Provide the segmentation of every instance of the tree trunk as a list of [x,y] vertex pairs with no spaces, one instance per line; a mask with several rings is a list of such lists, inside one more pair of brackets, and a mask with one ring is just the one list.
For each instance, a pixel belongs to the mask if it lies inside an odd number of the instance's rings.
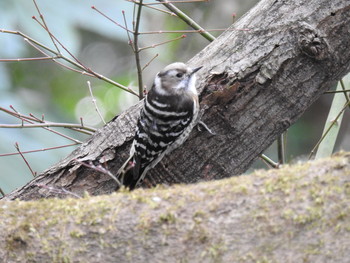
[[36,201],[0,202],[0,261],[9,263],[16,262],[134,262],[195,262],[310,262],[345,263],[349,262],[350,248],[350,185],[349,181],[350,161],[350,152],[330,158],[298,165],[285,167],[279,170],[258,171],[250,175],[196,184],[148,190],[136,190],[132,192],[122,192],[110,195],[87,197],[80,199],[47,199]]
[[[222,178],[241,174],[275,139],[300,117],[305,110],[325,91],[334,86],[336,82],[350,70],[350,0],[296,0],[292,1],[262,0],[252,9],[218,38],[188,62],[193,66],[204,65],[199,75],[198,84],[204,121],[217,135],[213,136],[206,132],[195,129],[184,145],[176,150],[148,173],[145,185],[199,182],[197,181]],[[86,167],[81,162],[93,161],[96,165],[102,163],[114,174],[127,158],[141,102],[100,129],[94,136],[61,162],[39,176],[22,188],[8,195],[8,199],[20,198],[25,200],[58,195],[40,185],[63,187],[67,190],[81,194],[86,191],[94,195],[113,192],[117,184],[108,176]]]

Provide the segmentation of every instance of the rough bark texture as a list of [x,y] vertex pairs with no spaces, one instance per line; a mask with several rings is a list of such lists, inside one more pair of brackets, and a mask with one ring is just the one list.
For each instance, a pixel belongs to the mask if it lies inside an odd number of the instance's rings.
[[[325,91],[350,70],[350,0],[300,0],[290,1],[262,0],[248,13],[188,63],[193,66],[203,65],[197,86],[201,93],[201,104],[203,111],[203,121],[218,134],[214,137],[204,131],[194,130],[186,143],[167,157],[154,169],[150,171],[145,184],[152,185],[159,183],[187,183],[238,175],[246,170],[258,155],[262,152],[285,130],[298,119],[305,110]],[[79,193],[87,191],[93,195],[114,192],[116,185],[109,177],[87,168],[77,161],[92,161],[96,163],[105,163],[114,174],[127,157],[140,104],[138,104],[99,130],[89,141],[85,143],[64,160],[47,171],[22,188],[8,195],[8,199],[20,198],[25,200],[56,195],[45,188],[38,187],[38,184],[60,187]]]
[[345,263],[349,262],[350,248],[350,152],[322,160],[285,167],[279,170],[258,171],[250,175],[189,185],[122,192],[110,195],[87,197],[80,199],[45,199],[37,201],[0,201],[0,261],[8,263],[17,262],[156,262],[291,262],[310,262]]

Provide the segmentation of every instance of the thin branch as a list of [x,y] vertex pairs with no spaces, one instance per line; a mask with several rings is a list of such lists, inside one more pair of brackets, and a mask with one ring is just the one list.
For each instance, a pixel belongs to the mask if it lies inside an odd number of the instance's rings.
[[33,114],[31,113],[29,113],[29,116],[33,118],[38,122],[43,123],[41,122],[45,122],[45,116],[46,115],[42,114],[41,119],[40,119]]
[[[314,159],[318,159],[330,156],[333,152],[339,133],[340,127],[342,123],[343,113],[339,116],[335,122],[334,121],[335,116],[340,112],[344,105],[348,104],[349,106],[350,101],[345,91],[343,94],[335,94],[333,98],[332,102],[324,127],[322,135],[327,131],[327,136],[324,137],[318,146]],[[336,90],[341,91],[345,90],[344,84],[341,79],[338,83]],[[333,126],[332,129],[327,130],[330,125]]]
[[[44,24],[39,21],[35,16],[31,17],[43,28],[50,34],[51,38],[57,42],[70,56],[74,59],[76,63],[82,67],[82,68],[88,72],[93,74],[93,71],[89,68],[84,65],[74,54],[70,52],[68,48],[67,48],[46,28]],[[58,53],[59,54],[61,54],[59,50]],[[55,46],[57,47],[56,44]]]
[[60,53],[60,51],[55,41],[54,40],[53,36],[50,31],[47,25],[43,15],[42,14],[36,2],[36,0],[33,0],[35,6],[37,11],[39,14],[40,18],[42,21],[45,29],[48,33],[50,37],[52,42],[56,48],[57,52]]
[[[132,43],[131,36],[130,37],[130,32],[127,30],[128,43],[131,47],[133,51],[134,52],[135,52],[134,47]],[[128,30],[127,23],[125,15],[125,12],[123,9],[122,13],[125,26],[126,30],[127,28]]]
[[21,115],[13,106],[13,105],[8,106],[16,113],[20,115]]
[[[34,127],[34,126],[41,127],[55,127],[74,128],[88,131],[93,133],[97,130],[93,128],[85,126],[81,126],[77,124],[63,123],[45,122],[43,119],[41,120],[33,115],[34,114],[29,114],[32,116],[27,116],[20,113],[11,105],[10,104],[11,109],[15,110],[12,112],[2,107],[0,107],[0,111],[2,111],[21,120],[22,120],[22,122],[21,126],[8,124],[0,124],[0,128],[12,128],[12,126],[16,128],[22,128],[23,126]],[[23,121],[30,123],[30,125],[25,125],[24,126]],[[35,124],[32,122],[39,122],[39,124]],[[78,143],[80,143],[79,140]]]
[[94,105],[95,109],[103,123],[106,124],[106,123],[97,105],[97,102],[93,94],[90,81],[87,81],[88,86],[89,90],[92,100],[92,101]]
[[332,128],[337,122],[340,117],[345,110],[346,108],[350,106],[350,102],[349,100],[339,112],[336,117],[331,123],[324,133],[323,134],[319,141],[318,141],[314,147],[311,151],[308,158],[310,160],[318,147],[319,147],[320,144],[324,139]]
[[285,151],[286,142],[286,138],[287,132],[284,132],[278,137],[277,142],[278,156],[278,160],[279,164],[283,164],[287,161],[285,159],[285,155],[286,149]]
[[138,5],[134,4],[133,7],[133,12],[132,21],[133,31],[134,29],[133,34],[135,30],[135,24],[136,24],[135,20],[136,14],[136,6]]
[[0,128],[28,128],[47,127],[55,127],[72,128],[80,130],[86,130],[91,132],[95,132],[97,130],[91,127],[83,126],[82,126],[78,124],[64,123],[44,122],[45,123],[29,124],[0,124]]
[[23,115],[16,110],[15,109],[11,104],[10,107],[13,111],[11,111],[2,107],[0,107],[0,111],[2,111],[12,116],[22,120],[23,122],[23,120],[28,122],[31,121],[35,121],[33,122],[37,121],[37,119],[30,116]]
[[236,21],[237,15],[238,14],[234,13],[232,15],[232,23],[233,25]]
[[35,58],[24,58],[8,59],[0,59],[0,62],[15,62],[32,61],[36,61],[49,60],[53,60],[59,58],[57,57],[39,57]]
[[91,6],[91,8],[107,19],[119,27],[125,30],[125,31],[133,34],[134,32],[131,30],[130,30],[126,27],[120,24],[114,20],[98,9],[94,6]]
[[[51,150],[53,150],[62,148],[74,146],[79,145],[76,143],[72,143],[74,144],[70,144],[58,146],[46,148],[34,150],[26,151],[21,151],[22,154],[26,154],[40,152]],[[16,155],[21,154],[17,152],[14,153],[10,153],[0,154],[0,157],[4,157]]]
[[142,69],[143,72],[144,70],[144,69],[150,65],[159,55],[158,53],[147,63],[146,63]]
[[52,57],[37,46],[33,43],[27,39],[24,39],[25,41],[40,53],[41,53],[47,57],[51,59],[52,59],[52,61],[61,66],[65,68],[74,72],[81,73],[79,74],[86,75],[91,77],[95,77],[93,74],[89,73],[84,70],[80,70],[70,67],[69,66],[64,64],[57,60],[58,59],[62,58],[63,59],[62,55],[54,57]]
[[139,93],[139,97],[140,101],[144,97],[143,90],[143,86],[142,71],[140,59],[140,51],[143,50],[139,48],[138,43],[139,31],[139,27],[141,19],[142,4],[143,0],[140,0],[140,4],[138,6],[137,14],[136,18],[136,22],[134,31],[133,36],[134,34],[134,44],[133,42],[135,52],[135,56],[137,71],[138,81]]
[[47,189],[52,192],[56,193],[61,194],[71,195],[78,198],[82,198],[82,197],[75,193],[67,190],[65,188],[61,188],[61,189],[45,185],[46,184],[35,184],[33,185],[41,188]]
[[207,29],[204,31],[200,29],[198,30],[162,30],[148,31],[140,32],[140,35],[147,34],[161,34],[165,33],[169,34],[178,33],[202,33],[206,31],[209,32],[221,32],[226,30],[231,31],[252,31],[249,29],[241,29],[233,28],[231,29]]
[[121,182],[108,170],[100,165],[96,166],[90,161],[89,164],[86,163],[77,159],[76,160],[76,161],[84,166],[94,170],[101,173],[105,174],[111,177],[118,185],[120,187],[122,186]]
[[93,74],[89,73],[84,70],[79,70],[71,67],[57,60],[58,59],[63,58],[62,56],[58,57],[59,56],[53,57],[52,57],[41,49],[31,42],[29,40],[25,39],[25,41],[39,52],[46,56],[48,59],[52,59],[52,61],[61,66],[71,71],[84,75],[92,77],[96,77]]
[[60,61],[54,60],[55,63],[71,71],[84,75],[92,77],[97,77],[94,74],[87,72],[84,70],[80,70],[70,67],[69,66],[62,63]]
[[[86,68],[75,61],[65,56],[46,46],[32,38],[26,35],[19,31],[13,31],[4,29],[0,29],[0,33],[5,33],[12,34],[20,36],[25,39],[42,48],[57,56],[59,58],[75,66],[80,69],[85,70],[86,70]],[[102,75],[95,72],[90,69],[88,69],[88,73],[99,79],[101,79],[108,83],[112,84],[112,85],[117,87],[134,95],[138,96],[139,95],[130,88],[122,85]],[[58,61],[54,60],[53,61],[57,63],[57,62]]]
[[[177,16],[174,12],[170,12],[166,10],[152,6],[148,5],[147,5],[143,7],[154,10],[158,12],[161,12],[174,17],[178,17]],[[131,2],[133,1],[128,1]],[[125,0],[127,1],[129,0]]]
[[332,91],[327,91],[322,94],[330,94],[339,93],[350,92],[350,90],[348,89],[343,89],[345,90],[336,91],[338,90]]
[[[36,117],[23,115],[16,111],[15,110],[11,104],[10,107],[15,111],[13,112],[12,112],[2,107],[0,107],[0,111],[2,111],[8,114],[21,120],[22,122],[22,126],[24,125],[24,121],[34,125],[35,122],[39,122],[42,126],[45,129],[56,134],[73,141],[77,143],[81,143],[80,141],[63,134],[56,131],[50,129],[45,126],[45,124],[47,124],[43,119],[41,120],[37,118]],[[91,127],[82,126],[78,126],[78,128],[74,127],[66,127],[80,132],[83,133],[90,135],[96,131],[97,130]],[[50,127],[52,123],[50,123],[49,121]]]
[[[175,1],[166,1],[166,3],[187,3],[204,2],[208,2],[211,0],[177,0]],[[154,2],[150,2],[152,3],[147,3],[143,4],[144,6],[159,5],[163,3]],[[141,3],[135,0],[126,0],[127,2],[131,2],[136,4],[140,4]],[[158,1],[160,0],[156,0]]]
[[173,12],[181,19],[187,24],[191,27],[196,30],[200,30],[202,31],[200,34],[209,41],[212,42],[216,38],[213,36],[198,24],[191,18],[184,13],[182,11],[172,4],[165,0],[156,0],[160,2],[171,11]]
[[[145,4],[143,4],[143,6],[150,9],[155,10],[159,12],[162,12],[171,16],[177,16],[174,12],[170,12],[166,10],[155,7],[151,5]],[[125,0],[125,1],[135,4],[140,4],[140,2],[133,0]],[[157,3],[158,5],[162,3]]]
[[16,141],[15,146],[15,147],[18,152],[19,153],[26,164],[33,176],[34,177],[36,177],[36,172],[34,172],[26,159],[20,150],[18,143]]
[[[29,122],[27,123],[34,124],[35,122],[44,123],[46,122],[42,119],[43,120],[38,120],[38,118],[31,117],[24,115],[20,114],[19,112],[14,109],[12,105],[10,105],[11,109],[15,110],[12,112],[2,107],[0,107],[0,111],[2,111],[8,114],[21,120],[22,122],[22,127],[24,124],[24,122]],[[65,138],[79,144],[83,143],[82,142],[78,140],[66,135],[51,129],[46,127],[42,127],[42,128],[55,134]],[[76,131],[90,135],[93,133],[91,132],[81,130],[76,130]]]
[[277,168],[279,168],[280,164],[275,162],[264,154],[261,154],[259,157],[262,161],[268,165],[268,167]]
[[341,79],[340,82],[341,87],[344,95],[347,102],[349,103],[350,99],[347,93],[345,92],[347,92],[343,79]]
[[4,191],[0,188],[0,193],[2,196],[6,196],[5,195]]
[[186,35],[180,35],[182,36],[169,40],[165,41],[160,43],[154,44],[150,46],[139,48],[139,52],[140,51],[147,49],[154,48],[158,46],[162,45],[175,41],[185,38],[186,38]]

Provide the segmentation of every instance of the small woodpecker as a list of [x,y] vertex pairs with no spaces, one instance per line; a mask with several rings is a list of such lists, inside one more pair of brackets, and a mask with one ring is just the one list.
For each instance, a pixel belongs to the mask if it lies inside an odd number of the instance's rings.
[[176,62],[167,66],[156,75],[153,85],[144,100],[143,108],[141,110],[134,139],[130,151],[130,155],[118,172],[118,176],[123,184],[131,190],[138,186],[145,177],[147,172],[152,168],[167,154],[184,143],[197,121],[199,110],[198,94],[195,86],[196,80],[195,73],[203,67],[198,67],[193,69],[180,62]]

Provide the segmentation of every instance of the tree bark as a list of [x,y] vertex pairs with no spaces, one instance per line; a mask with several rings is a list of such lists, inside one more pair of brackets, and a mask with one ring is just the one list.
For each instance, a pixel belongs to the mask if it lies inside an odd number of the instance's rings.
[[349,181],[350,161],[350,152],[330,158],[292,166],[288,166],[278,170],[261,171],[245,176],[168,188],[144,189],[101,196],[87,197],[80,199],[47,199],[36,201],[0,202],[0,262],[135,262],[243,262],[321,262],[336,263],[349,262],[350,248],[350,185]]
[[[218,135],[213,136],[206,132],[195,129],[184,145],[176,150],[148,173],[144,186],[159,184],[189,183],[238,175],[245,171],[256,158],[283,132],[300,117],[305,110],[325,91],[334,86],[336,82],[350,70],[350,0],[296,0],[292,1],[262,0],[242,18],[192,59],[188,63],[193,66],[204,65],[199,75],[198,85],[204,122]],[[119,116],[102,128],[89,140],[61,162],[44,172],[22,188],[11,193],[5,198],[12,199],[19,198],[25,200],[59,195],[42,186],[63,187],[67,190],[81,194],[86,191],[93,195],[113,192],[116,188],[116,183],[108,176],[86,167],[81,163],[91,161],[96,164],[103,164],[114,174],[127,158],[141,102]]]

